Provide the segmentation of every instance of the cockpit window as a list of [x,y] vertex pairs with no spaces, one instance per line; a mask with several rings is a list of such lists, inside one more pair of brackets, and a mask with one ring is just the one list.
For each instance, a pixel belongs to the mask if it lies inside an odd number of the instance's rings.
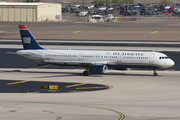
[[159,57],[159,59],[170,59],[166,56],[164,57]]

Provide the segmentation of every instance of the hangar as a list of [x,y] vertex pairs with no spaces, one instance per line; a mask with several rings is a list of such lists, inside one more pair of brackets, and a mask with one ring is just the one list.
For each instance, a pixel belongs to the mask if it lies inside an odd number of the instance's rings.
[[49,21],[53,21],[60,17],[61,15],[61,4],[57,4],[43,3],[23,3],[19,2],[15,3],[11,2],[0,2],[0,21],[17,22],[34,22]]

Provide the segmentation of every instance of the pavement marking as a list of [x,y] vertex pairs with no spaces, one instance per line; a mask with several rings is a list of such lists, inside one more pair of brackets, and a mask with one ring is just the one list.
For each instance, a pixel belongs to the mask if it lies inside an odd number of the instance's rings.
[[0,33],[3,33],[7,31],[5,29],[4,31],[0,31]]
[[151,32],[151,34],[157,33],[159,31],[153,31],[155,32]]
[[167,71],[176,71],[174,69],[170,69],[168,70],[164,70]]
[[69,91],[72,92],[89,92],[87,91]]
[[16,82],[8,83],[6,84],[9,85],[22,83],[29,82],[29,80],[25,80],[25,81]]
[[86,83],[80,83],[82,84],[78,84],[67,86],[66,87],[66,88],[78,86],[88,84]]
[[72,33],[78,33],[82,31],[76,31]]
[[75,89],[91,89],[104,88],[109,88],[106,86],[102,87],[80,87]]
[[[28,101],[7,101],[10,102],[24,103],[32,103],[45,104],[49,104],[62,105],[75,106],[84,107],[91,108],[95,108],[105,110],[111,111],[116,113],[120,115],[120,118],[117,120],[123,120],[125,117],[126,116],[122,113],[118,111],[112,109],[100,107],[92,106],[83,105],[71,104],[62,103],[48,102],[34,102],[30,101],[32,102]],[[43,112],[50,112],[52,111],[48,111],[44,110]]]
[[52,114],[56,113],[54,112],[45,110],[42,112],[47,112]]
[[[121,117],[120,116],[119,120],[123,120],[125,118],[124,114],[118,111],[110,109],[105,108],[103,109],[107,110],[118,113]],[[101,107],[101,109],[102,109],[102,108]]]
[[26,92],[29,94],[39,93],[39,91],[35,91],[37,92]]
[[26,68],[29,69],[40,69],[40,67],[35,67],[33,68]]
[[[93,108],[102,109],[114,112],[119,114],[120,116],[119,120],[123,120],[125,118],[124,114],[118,111],[111,109],[100,107],[89,106],[79,105],[80,106]],[[76,104],[76,106],[77,106],[77,105]]]

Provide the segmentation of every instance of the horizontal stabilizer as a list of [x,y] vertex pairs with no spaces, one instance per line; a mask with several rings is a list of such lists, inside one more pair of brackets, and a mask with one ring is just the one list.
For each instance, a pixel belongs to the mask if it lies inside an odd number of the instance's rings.
[[5,52],[8,54],[18,54],[15,52]]

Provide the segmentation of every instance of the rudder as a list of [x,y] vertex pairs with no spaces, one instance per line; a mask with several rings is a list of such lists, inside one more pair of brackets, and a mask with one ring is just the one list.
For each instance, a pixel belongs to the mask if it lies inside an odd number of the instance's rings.
[[36,41],[25,25],[19,25],[19,29],[22,41],[22,42],[24,49],[44,49],[41,47],[40,46]]

